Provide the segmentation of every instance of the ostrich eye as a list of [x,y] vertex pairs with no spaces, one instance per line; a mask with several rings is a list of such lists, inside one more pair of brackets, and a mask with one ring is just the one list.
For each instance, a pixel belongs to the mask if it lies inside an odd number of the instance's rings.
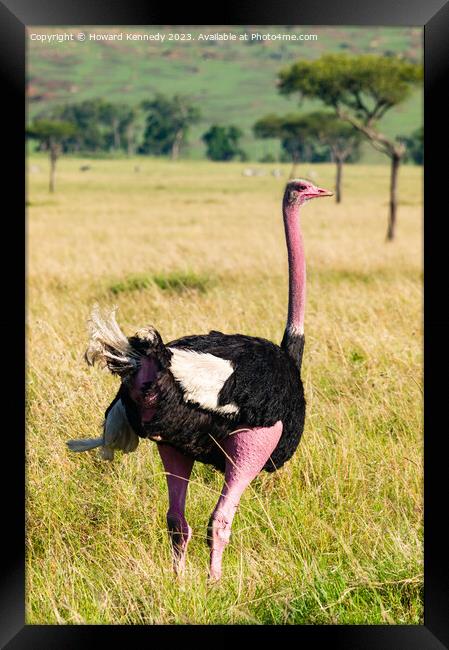
[[306,185],[302,184],[301,183],[298,187],[299,190],[302,191],[306,189],[307,187]]

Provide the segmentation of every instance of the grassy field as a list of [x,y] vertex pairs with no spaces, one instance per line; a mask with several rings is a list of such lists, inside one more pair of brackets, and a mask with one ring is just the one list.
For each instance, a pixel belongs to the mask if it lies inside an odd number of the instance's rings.
[[[155,324],[165,339],[217,329],[266,337],[279,342],[286,322],[287,271],[280,202],[288,168],[281,179],[271,176],[243,177],[243,164],[142,161],[91,161],[91,170],[80,173],[81,160],[60,160],[55,195],[47,194],[48,162],[43,156],[29,159],[28,194],[27,623],[97,623],[390,624],[423,622],[422,583],[422,252],[421,168],[402,168],[397,242],[385,245],[389,168],[354,166],[345,169],[343,204],[337,206],[332,199],[313,202],[302,212],[308,267],[308,298],[303,376],[308,406],[304,436],[295,457],[278,473],[258,477],[243,496],[224,561],[224,578],[218,586],[207,587],[206,525],[221,488],[222,476],[205,466],[195,465],[188,497],[187,518],[193,529],[184,582],[178,583],[172,574],[165,519],[167,497],[164,472],[154,444],[143,440],[135,452],[110,463],[100,461],[96,452],[69,454],[64,443],[68,438],[98,435],[104,410],[117,389],[117,380],[103,370],[88,368],[82,358],[87,340],[86,322],[93,304],[118,305],[118,321],[128,335],[147,323]],[[334,170],[330,164],[301,169],[323,186],[332,189]]]
[[[126,27],[86,27],[66,28],[76,33],[81,30],[88,35],[84,42],[43,43],[39,41],[28,40],[29,118],[55,105],[100,97],[116,102],[124,102],[135,105],[159,92],[171,95],[175,93],[187,94],[200,106],[202,115],[199,124],[193,126],[183,155],[196,159],[205,158],[205,147],[201,137],[211,124],[234,124],[244,131],[241,145],[253,161],[268,153],[279,155],[280,147],[278,140],[256,140],[251,131],[256,120],[271,112],[282,114],[322,109],[321,102],[306,100],[299,106],[296,98],[286,98],[277,92],[276,83],[279,70],[299,59],[315,59],[330,52],[355,54],[368,53],[384,56],[400,54],[416,62],[422,62],[422,28],[358,27],[244,27],[215,26],[197,27],[134,28]],[[169,32],[191,32],[196,39],[199,33],[231,32],[240,35],[245,31],[265,33],[317,34],[318,41],[289,41],[181,42],[168,40]],[[381,122],[382,131],[390,136],[408,135],[422,124],[422,90],[418,89],[404,104],[388,112]],[[118,33],[122,31],[140,33],[161,31],[167,38],[164,42],[89,41],[89,33]],[[384,157],[365,142],[362,162],[385,163]],[[28,33],[61,33],[65,28],[29,27]]]

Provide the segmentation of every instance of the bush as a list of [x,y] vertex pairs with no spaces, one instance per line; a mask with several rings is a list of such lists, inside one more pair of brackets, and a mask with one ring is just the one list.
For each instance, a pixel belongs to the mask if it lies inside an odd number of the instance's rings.
[[239,157],[242,161],[247,160],[247,156],[245,152],[239,148],[239,141],[243,134],[239,128],[234,126],[225,126],[214,125],[201,137],[205,143],[207,148],[206,154],[209,159],[217,161],[227,161]]
[[259,159],[260,164],[261,163],[274,163],[277,161],[275,156],[271,153],[270,152],[265,154]]

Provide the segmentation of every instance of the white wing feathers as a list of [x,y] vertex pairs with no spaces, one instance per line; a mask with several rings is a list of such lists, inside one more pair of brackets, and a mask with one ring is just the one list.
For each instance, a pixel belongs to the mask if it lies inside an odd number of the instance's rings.
[[236,414],[239,410],[238,405],[231,403],[224,405],[218,405],[218,396],[225,382],[234,371],[233,365],[229,361],[208,353],[202,353],[186,349],[168,348],[173,354],[169,368],[175,379],[182,387],[186,401],[198,404],[202,408],[222,414]]

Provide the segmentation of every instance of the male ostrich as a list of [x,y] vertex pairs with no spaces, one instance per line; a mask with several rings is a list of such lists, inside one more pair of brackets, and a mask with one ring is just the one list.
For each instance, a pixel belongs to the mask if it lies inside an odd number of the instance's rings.
[[271,472],[281,467],[294,453],[302,436],[305,414],[305,400],[300,373],[304,346],[305,260],[299,217],[300,207],[308,200],[333,194],[306,180],[296,179],[287,183],[282,205],[289,264],[289,296],[287,324],[280,346],[261,338],[212,331],[208,334],[187,336],[165,344],[156,330],[150,326],[127,338],[118,327],[113,313],[105,319],[95,309],[90,322],[92,336],[85,356],[89,364],[100,362],[122,378],[119,391],[106,411],[102,437],[88,440],[72,440],[67,443],[72,451],[82,451],[102,445],[104,458],[112,459],[115,449],[131,452],[137,447],[139,436],[156,442],[166,473],[169,497],[167,521],[173,552],[174,569],[178,574],[184,570],[187,545],[191,537],[191,529],[185,518],[185,502],[189,478],[195,460],[212,465],[224,472],[225,480],[221,495],[209,521],[208,538],[210,549],[210,580],[218,580],[221,575],[222,554],[229,541],[232,522],[243,491],[262,469]]

